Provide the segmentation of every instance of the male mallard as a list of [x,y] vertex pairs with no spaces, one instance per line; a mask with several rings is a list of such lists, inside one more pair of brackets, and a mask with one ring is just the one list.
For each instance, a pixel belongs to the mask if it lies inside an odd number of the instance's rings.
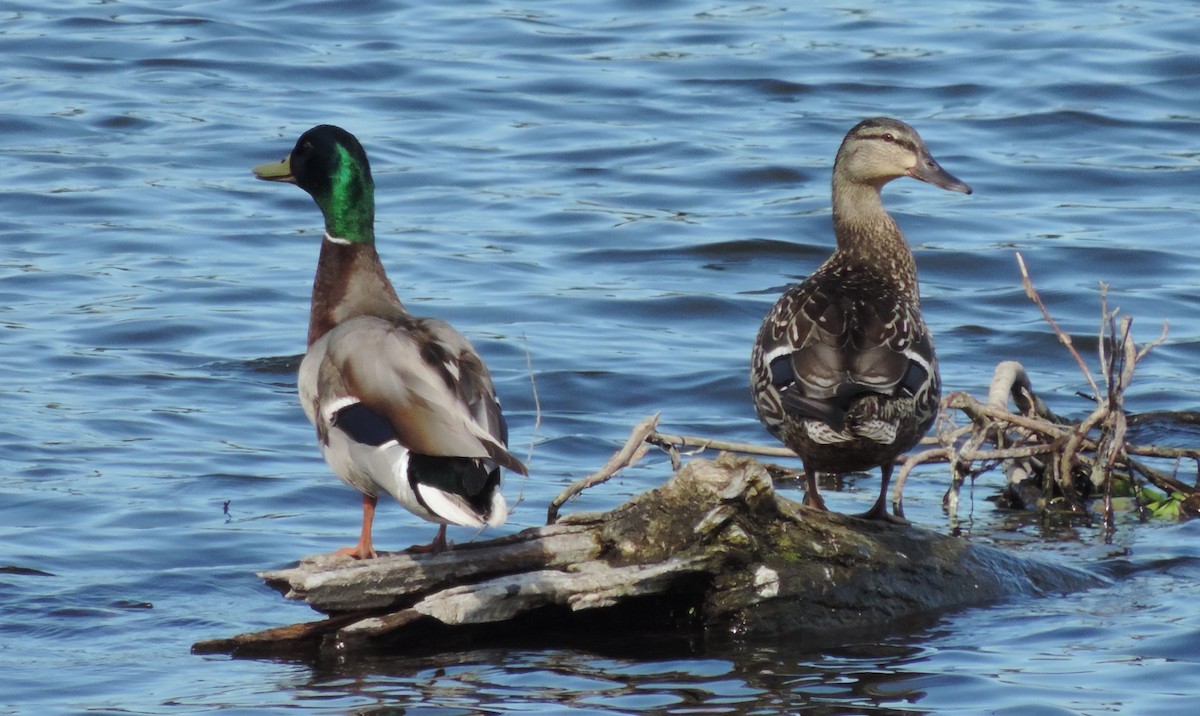
[[768,430],[801,457],[807,482],[805,505],[826,509],[817,489],[816,472],[843,473],[880,466],[883,478],[877,502],[862,517],[903,523],[886,509],[886,492],[896,457],[916,445],[933,423],[940,399],[940,380],[931,335],[921,316],[919,290],[914,257],[900,229],[881,204],[880,189],[892,180],[906,175],[948,190],[970,194],[972,189],[939,166],[914,128],[893,118],[875,118],[862,121],[847,134],[835,158],[832,183],[833,222],[837,245],[831,257],[803,282],[788,289],[765,317],[751,354],[751,383],[756,412]]
[[379,490],[389,493],[414,514],[441,525],[436,538],[426,549],[445,550],[447,523],[475,527],[503,524],[508,508],[500,490],[500,466],[526,474],[526,467],[506,450],[507,431],[489,372],[469,342],[444,321],[410,316],[389,282],[374,245],[374,186],[366,154],[355,136],[336,126],[320,125],[303,133],[286,159],[254,168],[259,179],[297,184],[314,198],[324,217],[325,231],[313,287],[307,349],[299,371],[299,393],[306,415],[315,426],[322,453],[335,475],[363,493],[363,522],[357,545],[337,551],[357,559],[374,558],[371,530]]

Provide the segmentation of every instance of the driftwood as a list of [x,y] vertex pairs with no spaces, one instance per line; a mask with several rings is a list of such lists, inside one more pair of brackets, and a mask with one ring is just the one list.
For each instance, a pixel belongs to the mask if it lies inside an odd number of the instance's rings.
[[307,559],[298,566],[261,575],[272,587],[329,615],[328,619],[196,644],[195,652],[276,657],[344,653],[365,649],[410,650],[457,647],[482,638],[528,640],[529,634],[594,634],[615,629],[626,635],[632,630],[773,635],[884,627],[904,619],[1023,594],[1057,593],[1100,585],[1105,579],[1080,570],[1019,557],[992,548],[910,526],[897,526],[811,510],[776,494],[767,471],[755,459],[722,453],[715,460],[693,459],[662,486],[606,513],[571,514],[551,525],[433,555],[394,554],[363,562],[325,556]]

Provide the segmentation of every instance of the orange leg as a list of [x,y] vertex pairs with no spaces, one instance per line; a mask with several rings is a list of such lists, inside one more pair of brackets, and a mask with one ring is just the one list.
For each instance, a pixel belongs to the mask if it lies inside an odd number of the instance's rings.
[[427,553],[436,554],[450,549],[450,544],[446,538],[447,525],[441,524],[436,538],[428,545],[413,545],[407,551],[410,553]]
[[364,494],[362,498],[363,518],[359,542],[353,547],[342,548],[336,551],[334,555],[347,555],[355,559],[368,559],[375,558],[377,554],[374,549],[371,536],[372,532],[373,519],[378,498]]

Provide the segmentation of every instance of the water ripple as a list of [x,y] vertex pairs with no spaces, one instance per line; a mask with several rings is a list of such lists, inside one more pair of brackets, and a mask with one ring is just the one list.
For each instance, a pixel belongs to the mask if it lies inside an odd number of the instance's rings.
[[[982,392],[998,358],[1021,358],[1056,412],[1088,412],[1079,372],[1022,292],[1013,253],[1020,250],[1048,307],[1092,360],[1102,281],[1143,342],[1170,320],[1168,340],[1142,363],[1127,405],[1134,412],[1194,410],[1200,401],[1192,366],[1200,364],[1196,197],[1200,12],[1175,2],[1096,3],[1082,16],[1074,4],[811,3],[801,6],[546,2],[524,8],[491,1],[427,4],[317,0],[6,5],[0,151],[7,170],[0,195],[0,330],[7,359],[0,521],[0,642],[0,708],[36,712],[309,709],[341,713],[404,708],[448,711],[935,711],[1037,713],[1182,710],[1195,657],[1193,526],[1127,525],[1119,533],[1132,564],[1112,590],[956,614],[937,624],[826,644],[625,644],[611,657],[574,649],[475,651],[433,663],[392,658],[347,665],[270,664],[189,657],[192,641],[311,618],[263,589],[253,572],[347,543],[357,531],[357,497],[327,474],[294,393],[321,227],[315,206],[299,190],[253,181],[249,167],[285,155],[300,131],[321,121],[343,124],[365,141],[378,185],[379,249],[400,293],[415,312],[447,318],[472,338],[491,365],[521,452],[533,445],[534,474],[507,487],[525,497],[505,531],[537,524],[552,494],[601,463],[645,414],[661,411],[669,429],[766,442],[747,399],[747,348],[774,296],[818,266],[831,249],[828,174],[838,142],[858,118],[891,113],[916,125],[942,163],[977,189],[969,198],[908,181],[889,185],[885,200],[914,245],[947,388]],[[1088,558],[1096,535],[1084,527],[1053,533],[989,507],[978,484],[974,532],[1019,549]],[[657,455],[572,505],[602,510],[663,480],[666,458]],[[918,522],[941,530],[944,471],[915,474],[905,498]],[[390,547],[428,540],[428,526],[385,504],[375,539]],[[864,497],[852,476],[829,499],[847,505]],[[1145,427],[1154,438],[1188,440],[1184,427]]]

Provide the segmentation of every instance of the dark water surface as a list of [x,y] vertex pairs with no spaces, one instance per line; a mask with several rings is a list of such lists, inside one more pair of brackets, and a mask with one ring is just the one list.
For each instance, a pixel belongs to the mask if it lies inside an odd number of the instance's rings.
[[[533,442],[532,477],[508,481],[509,502],[525,497],[502,534],[542,522],[547,501],[571,480],[597,468],[640,418],[661,409],[666,430],[766,442],[747,396],[747,351],[762,316],[784,286],[812,270],[830,250],[828,182],[833,155],[845,131],[862,117],[888,113],[916,125],[944,166],[976,188],[969,198],[905,180],[889,186],[886,199],[918,252],[927,319],[936,334],[946,388],[982,394],[998,359],[1020,358],[1056,412],[1082,415],[1084,380],[1022,293],[1013,253],[1021,250],[1051,311],[1093,356],[1102,281],[1144,342],[1170,320],[1169,339],[1142,364],[1127,403],[1134,412],[1200,408],[1200,9],[1184,2],[910,2],[758,4],[691,2],[164,2],[10,2],[0,8],[0,331],[6,375],[0,403],[0,713],[157,713],[299,709],[331,713],[619,712],[730,713],[1195,713],[1200,678],[1200,527],[1123,521],[1112,546],[1093,527],[1048,531],[986,502],[1001,478],[986,476],[971,496],[969,537],[1038,555],[1088,562],[1121,556],[1113,588],[972,610],[881,636],[826,644],[633,645],[609,650],[484,650],[432,660],[385,659],[315,666],[191,656],[192,642],[311,618],[261,585],[253,573],[354,541],[359,499],[326,471],[293,388],[321,229],[318,211],[299,189],[253,181],[250,166],[283,156],[303,129],[328,121],[357,133],[372,157],[377,184],[380,250],[401,295],[415,311],[448,319],[474,340],[496,376],[519,455]],[[572,504],[571,510],[605,509],[666,479],[666,460],[656,456]],[[914,522],[944,532],[945,467],[929,466],[909,480],[905,508]],[[429,540],[435,528],[384,504],[375,537],[385,550]],[[874,475],[828,497],[834,509],[863,510],[878,489]],[[537,433],[527,360],[536,376],[541,412]]]

